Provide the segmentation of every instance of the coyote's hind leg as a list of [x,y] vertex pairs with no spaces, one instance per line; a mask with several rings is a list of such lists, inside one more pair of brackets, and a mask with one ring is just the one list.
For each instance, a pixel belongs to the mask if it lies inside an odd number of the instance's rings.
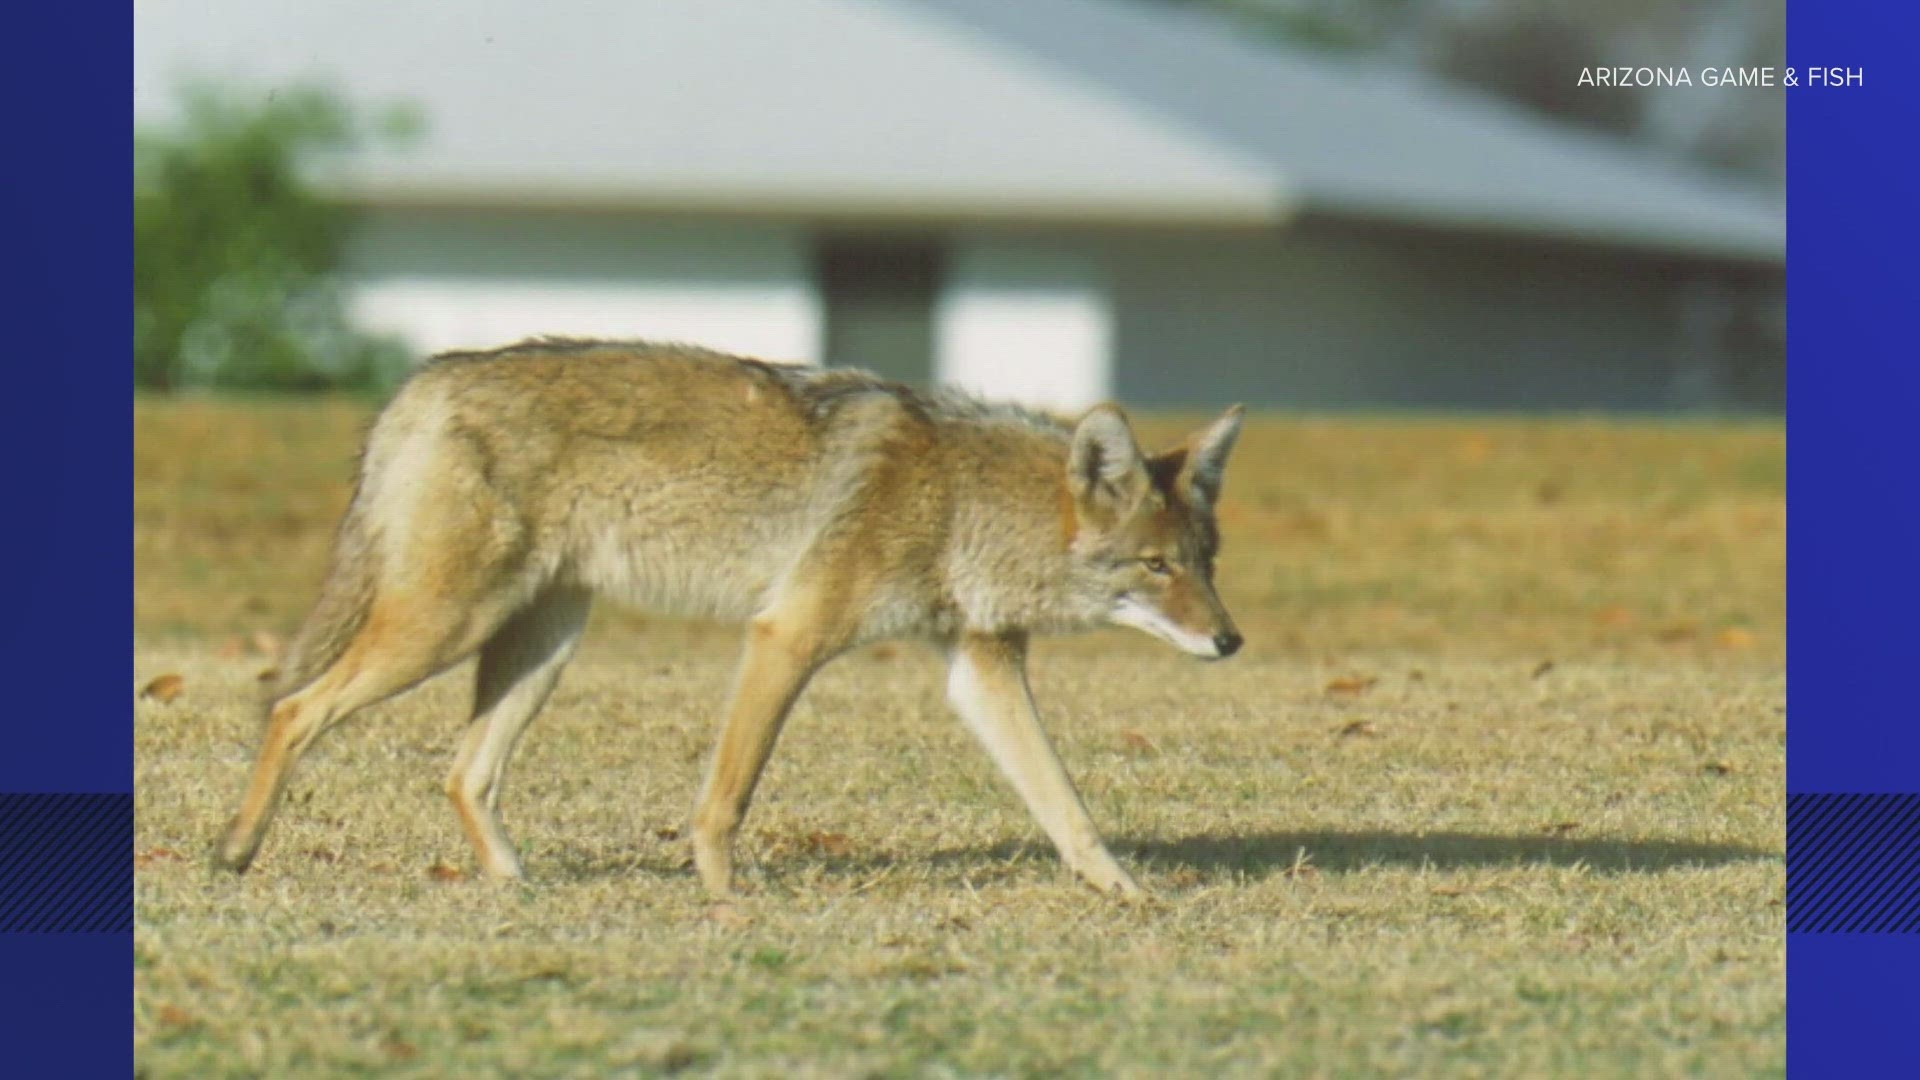
[[484,871],[495,878],[512,879],[522,876],[521,863],[497,813],[505,767],[524,731],[539,712],[575,650],[592,603],[589,592],[558,587],[548,591],[505,623],[483,647],[478,660],[473,717],[464,733],[445,787]]
[[375,600],[366,621],[339,657],[307,685],[274,703],[270,711],[265,737],[241,805],[216,850],[215,865],[238,872],[250,867],[291,772],[300,757],[325,731],[359,711],[429,678],[464,658],[497,626],[505,613],[498,604],[456,604],[397,592]]

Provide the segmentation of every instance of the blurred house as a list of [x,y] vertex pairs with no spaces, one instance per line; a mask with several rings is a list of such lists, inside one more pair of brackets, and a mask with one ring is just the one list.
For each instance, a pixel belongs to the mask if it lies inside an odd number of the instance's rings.
[[1199,13],[1129,0],[722,0],[596,4],[523,0],[144,0],[135,7],[136,117],[162,120],[179,76],[227,77],[265,93],[287,79],[322,76],[359,103],[414,102],[428,121],[420,146],[362,157],[329,182],[367,214],[353,260],[359,316],[429,351],[553,334],[684,339],[771,358],[864,366],[910,381],[936,380],[1067,407],[1111,396],[1140,404],[1499,408],[1773,408],[1784,396],[1784,209],[1763,196],[1387,65],[1287,51]]

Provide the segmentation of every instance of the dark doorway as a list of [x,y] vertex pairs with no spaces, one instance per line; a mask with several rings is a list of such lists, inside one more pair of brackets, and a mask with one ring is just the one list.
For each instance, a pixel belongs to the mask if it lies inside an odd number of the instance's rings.
[[817,243],[814,269],[825,307],[824,363],[829,366],[862,368],[889,379],[924,387],[933,381],[935,349],[934,309],[941,285],[944,258],[937,240],[915,238],[827,237]]

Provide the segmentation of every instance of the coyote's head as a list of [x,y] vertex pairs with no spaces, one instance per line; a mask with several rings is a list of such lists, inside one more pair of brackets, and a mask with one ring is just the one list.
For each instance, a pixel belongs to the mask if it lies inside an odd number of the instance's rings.
[[1244,642],[1214,588],[1213,575],[1219,540],[1214,509],[1220,493],[1224,466],[1241,427],[1242,409],[1237,406],[1175,448],[1153,456],[1143,454],[1122,411],[1105,404],[1087,413],[1073,432],[1066,477],[1073,590],[1112,623],[1141,629],[1195,656],[1216,660],[1234,654]]

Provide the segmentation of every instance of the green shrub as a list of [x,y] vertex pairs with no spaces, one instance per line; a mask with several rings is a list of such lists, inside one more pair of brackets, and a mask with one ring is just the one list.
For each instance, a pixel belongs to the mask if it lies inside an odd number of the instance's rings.
[[134,379],[137,387],[165,390],[188,387],[278,390],[377,388],[393,381],[406,368],[407,354],[398,342],[366,334],[350,324],[338,271],[353,218],[347,209],[316,194],[306,176],[310,167],[376,140],[405,138],[404,115],[371,126],[321,88],[278,89],[261,99],[201,86],[185,88],[178,121],[164,129],[135,132]]

